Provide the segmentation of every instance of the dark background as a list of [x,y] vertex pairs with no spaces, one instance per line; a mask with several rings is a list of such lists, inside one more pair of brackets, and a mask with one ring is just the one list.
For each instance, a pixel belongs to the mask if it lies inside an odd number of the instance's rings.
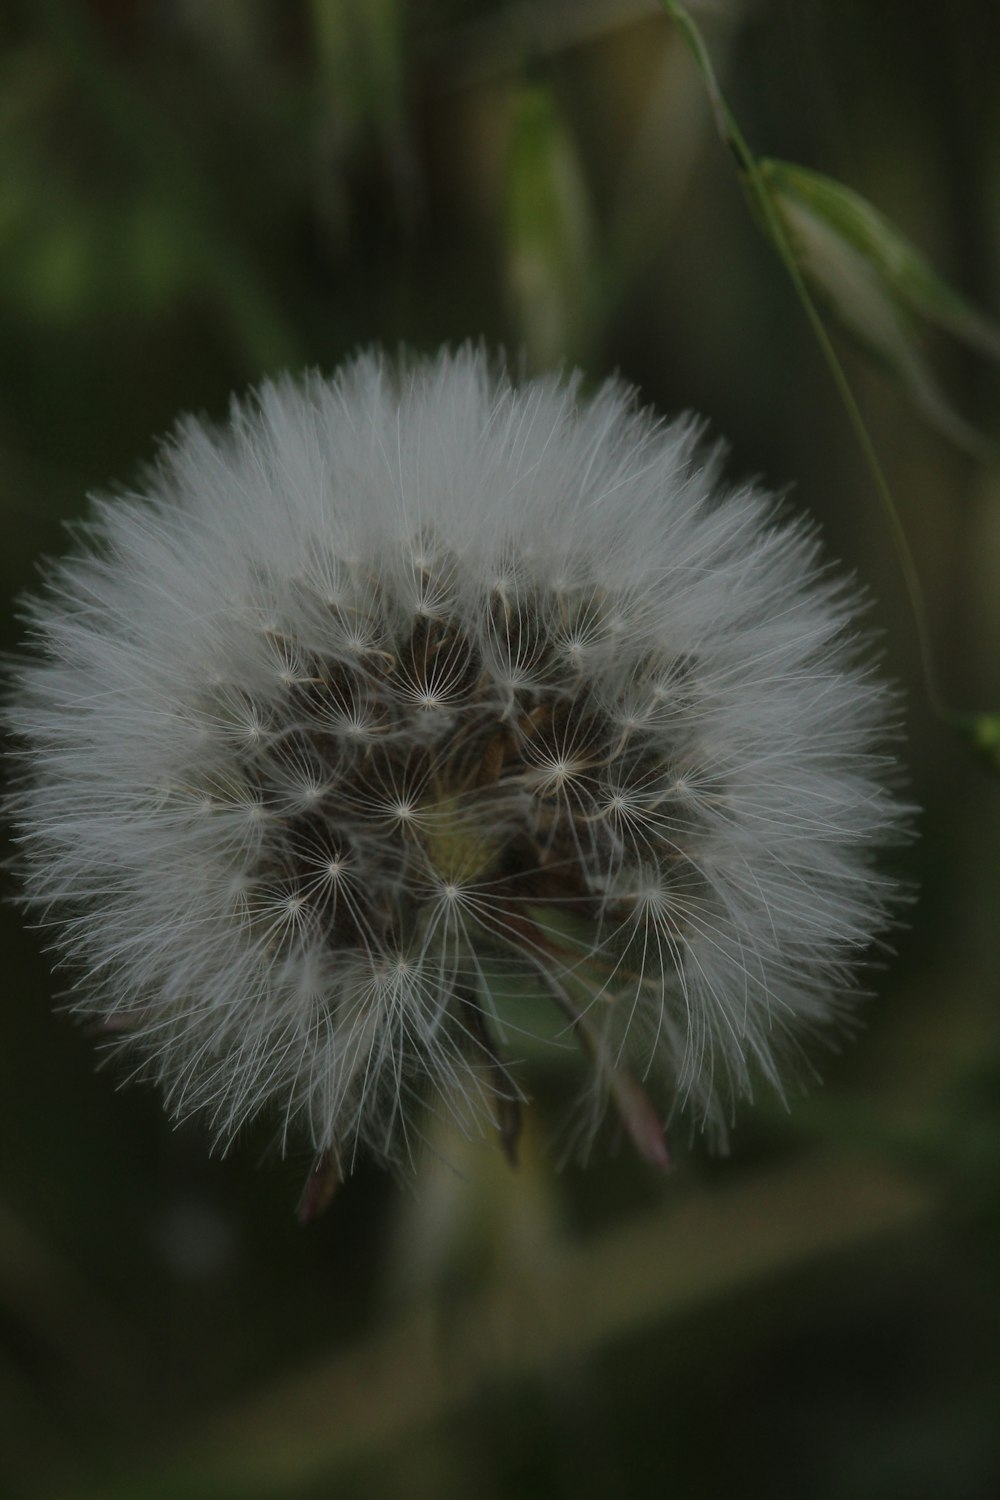
[[[228,395],[283,367],[332,366],[363,343],[434,347],[472,335],[524,354],[529,368],[576,359],[595,379],[617,368],[662,410],[700,409],[732,443],[731,476],[758,474],[820,518],[831,549],[869,588],[887,667],[906,691],[907,763],[921,839],[895,861],[920,892],[845,1055],[821,1060],[824,1089],[744,1112],[726,1161],[684,1146],[668,1181],[604,1142],[589,1169],[556,1170],[562,1079],[540,1077],[523,1166],[510,1175],[489,1141],[405,1188],[363,1168],[309,1230],[293,1218],[308,1156],[276,1160],[264,1129],[220,1162],[196,1124],[171,1131],[154,1096],[95,1069],[93,1041],[57,1013],[41,939],[3,911],[5,993],[0,1011],[0,1417],[0,1489],[15,1496],[547,1496],[770,1494],[858,1500],[973,1500],[1000,1487],[996,1401],[1000,1362],[1000,1056],[997,1009],[1000,786],[928,708],[905,591],[874,488],[782,268],[754,226],[689,56],[654,3],[474,3],[470,0],[8,0],[0,20],[0,562],[8,598],[33,585],[37,557],[58,552],[89,491],[128,481],[181,409],[224,416]],[[760,0],[698,9],[735,111],[756,149],[836,175],[879,205],[970,299],[1000,311],[1000,128],[994,0]],[[897,498],[925,589],[940,675],[955,704],[1000,710],[1000,483],[923,423],[898,387],[846,343],[842,352]],[[935,368],[955,405],[997,440],[997,378],[980,360],[935,345]]]

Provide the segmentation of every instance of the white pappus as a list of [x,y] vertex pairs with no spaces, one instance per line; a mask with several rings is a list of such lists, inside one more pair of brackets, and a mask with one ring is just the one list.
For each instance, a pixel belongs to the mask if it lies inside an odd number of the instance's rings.
[[494,1122],[512,1152],[517,1134],[518,1031],[505,1022],[504,988],[555,1012],[588,1057],[584,1134],[589,1138],[610,1096],[646,1155],[663,1157],[659,1121],[682,1109],[719,1139],[736,1101],[762,1079],[780,1090],[808,1033],[834,1033],[850,1005],[854,970],[891,912],[895,889],[872,855],[906,823],[883,744],[894,698],[871,672],[854,587],[823,567],[813,527],[783,517],[766,491],[721,484],[719,450],[703,447],[695,420],[658,421],[617,381],[585,395],[579,375],[517,381],[469,346],[428,359],[360,355],[334,374],[266,383],[218,428],[186,419],[165,446],[143,492],[99,500],[76,548],[25,607],[34,643],[14,671],[7,721],[16,736],[17,784],[8,804],[20,846],[28,904],[77,978],[71,1003],[159,1083],[172,1116],[204,1111],[223,1145],[262,1111],[343,1173],[361,1145],[383,1162],[406,1160],[425,1108],[453,1115],[466,1130]]

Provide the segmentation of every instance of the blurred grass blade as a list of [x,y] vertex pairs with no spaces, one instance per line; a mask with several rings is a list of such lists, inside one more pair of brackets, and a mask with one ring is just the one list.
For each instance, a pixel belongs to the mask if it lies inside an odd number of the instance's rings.
[[[141,193],[156,199],[157,211],[170,216],[175,243],[184,246],[184,273],[211,293],[224,313],[242,353],[255,373],[303,363],[299,337],[282,301],[261,272],[254,252],[234,230],[231,211],[177,119],[162,111],[120,53],[108,43],[108,32],[91,8],[64,0],[41,0],[36,8],[38,21],[67,74],[83,91],[124,151],[142,187]],[[75,271],[83,280],[88,274],[86,243],[74,249],[81,262]]]
[[760,180],[809,286],[820,295],[851,334],[900,380],[919,409],[952,440],[981,460],[997,463],[1000,451],[997,444],[966,421],[954,408],[931,371],[924,352],[922,335],[927,324],[941,328],[982,354],[1000,362],[1000,330],[950,288],[909,241],[881,213],[857,193],[829,177],[786,162],[765,159],[758,162]]
[[515,90],[505,198],[506,276],[514,321],[532,369],[542,369],[585,357],[590,325],[592,283],[591,220],[588,201],[576,149],[549,89],[526,85]]
[[352,210],[345,184],[351,165],[370,137],[377,143],[394,212],[400,226],[410,227],[416,210],[416,167],[405,105],[404,10],[399,0],[312,0],[309,7],[321,122],[321,151],[326,158],[320,178],[321,209],[338,251],[346,250],[352,226]]
[[354,125],[363,120],[375,121],[389,142],[394,138],[402,114],[403,74],[400,7],[397,0],[312,0],[311,9],[318,68],[332,103]]

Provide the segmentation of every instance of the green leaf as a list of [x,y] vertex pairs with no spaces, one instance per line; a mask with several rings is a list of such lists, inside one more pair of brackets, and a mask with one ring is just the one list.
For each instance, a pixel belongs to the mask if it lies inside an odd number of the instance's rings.
[[922,341],[926,326],[939,327],[979,353],[1000,363],[1000,329],[951,289],[916,248],[880,212],[857,193],[829,177],[786,162],[760,160],[759,179],[808,285],[819,294],[850,333],[900,380],[917,406],[947,436],[980,459],[996,463],[1000,453],[998,445],[966,421],[954,408],[929,367]]

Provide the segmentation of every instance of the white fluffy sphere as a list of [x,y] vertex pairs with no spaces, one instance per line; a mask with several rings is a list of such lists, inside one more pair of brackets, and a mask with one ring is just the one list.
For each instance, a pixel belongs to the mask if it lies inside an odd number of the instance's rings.
[[880,747],[892,698],[858,657],[853,589],[821,567],[812,529],[780,518],[768,493],[720,487],[718,454],[702,448],[693,421],[660,422],[615,381],[587,397],[577,377],[514,382],[470,348],[406,363],[367,353],[333,375],[266,384],[218,429],[188,419],[165,447],[145,493],[98,501],[83,542],[28,605],[36,648],[18,669],[8,719],[20,740],[22,782],[10,801],[25,860],[28,898],[80,978],[72,1001],[159,1081],[172,1114],[206,1111],[221,1142],[263,1110],[346,1170],[360,1142],[384,1161],[400,1157],[428,1105],[473,1126],[510,1115],[519,1035],[503,1023],[507,983],[585,1042],[595,1107],[626,1078],[644,1078],[663,1115],[684,1108],[718,1135],[757,1078],[778,1086],[804,1032],[829,1030],[843,1014],[852,970],[885,920],[893,886],[872,868],[872,854],[903,822]]

